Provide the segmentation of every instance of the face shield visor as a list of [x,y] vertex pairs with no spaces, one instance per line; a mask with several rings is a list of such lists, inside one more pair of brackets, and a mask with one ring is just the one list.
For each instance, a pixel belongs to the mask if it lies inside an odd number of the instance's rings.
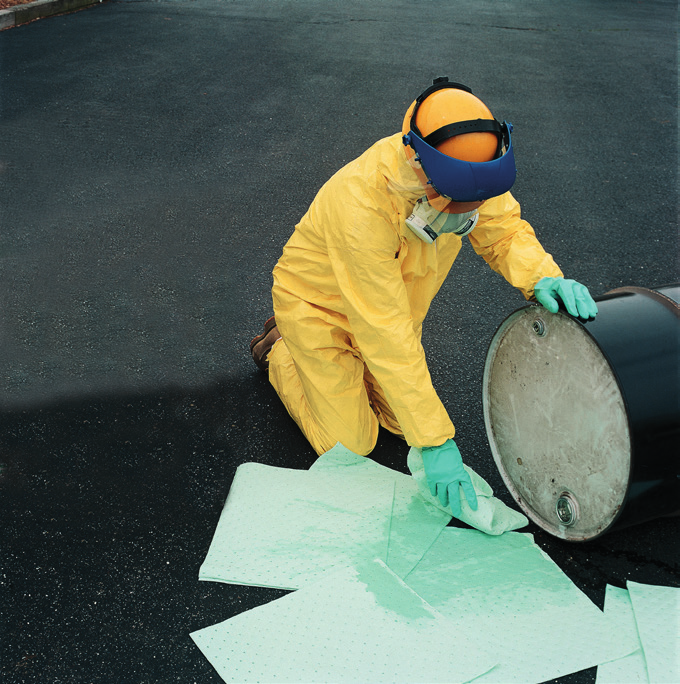
[[[412,148],[429,183],[439,195],[457,202],[469,202],[482,201],[502,194],[508,191],[514,183],[516,175],[515,163],[511,137],[512,125],[507,122],[500,123],[494,119],[479,119],[452,123],[444,126],[426,136],[421,133],[415,122],[417,110],[424,99],[438,89],[448,87],[458,88],[471,93],[469,87],[446,81],[436,82],[417,99],[410,120],[410,129],[403,137],[403,144]],[[470,162],[446,155],[437,150],[436,146],[445,140],[454,136],[474,132],[492,132],[498,137],[498,143],[495,158],[490,161],[480,162]]]

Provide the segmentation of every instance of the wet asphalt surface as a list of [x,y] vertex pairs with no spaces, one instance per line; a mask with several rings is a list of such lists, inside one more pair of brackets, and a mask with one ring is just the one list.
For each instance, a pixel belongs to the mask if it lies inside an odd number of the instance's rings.
[[[471,85],[498,117],[512,121],[519,174],[514,190],[525,214],[567,275],[587,284],[596,295],[624,285],[654,287],[678,281],[676,2],[578,1],[570,3],[466,1],[394,2],[114,0],[74,14],[42,20],[0,33],[0,504],[2,531],[0,670],[4,682],[219,682],[220,678],[189,639],[189,633],[281,596],[280,591],[197,582],[197,577],[237,465],[249,461],[306,469],[316,457],[249,356],[248,343],[270,312],[271,270],[295,224],[325,179],[379,138],[397,131],[407,105],[436,75]],[[524,303],[521,297],[465,247],[425,324],[425,343],[434,382],[458,429],[457,440],[466,461],[488,480],[505,503],[514,504],[493,464],[482,417],[481,380],[488,342],[503,319]],[[680,586],[680,519],[665,518],[617,531],[585,544],[565,544],[532,525],[528,529],[568,576],[601,608],[607,583],[625,587],[626,580]],[[372,457],[388,466],[405,471],[407,445],[384,432]],[[595,682],[593,669],[556,680],[576,684]]]

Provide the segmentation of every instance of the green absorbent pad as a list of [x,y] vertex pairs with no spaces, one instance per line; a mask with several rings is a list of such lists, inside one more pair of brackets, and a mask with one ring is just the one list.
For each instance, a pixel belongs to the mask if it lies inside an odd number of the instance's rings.
[[298,589],[331,569],[352,566],[358,562],[387,558],[389,531],[394,494],[394,482],[382,481],[348,473],[303,471],[279,468],[255,463],[245,463],[238,468],[208,553],[199,573],[200,580],[291,589]]
[[616,625],[618,632],[635,639],[638,649],[631,655],[598,667],[596,684],[678,684],[680,680],[680,588],[642,584],[628,581],[626,590],[608,585],[606,589],[605,613]]
[[492,671],[475,680],[475,684],[539,683],[628,655],[636,649],[635,642],[621,634],[617,627],[590,601],[534,542],[531,535],[513,532],[494,537],[476,531],[447,527],[405,581],[423,599],[461,628],[474,643],[487,644],[499,664]]
[[650,684],[678,684],[680,680],[680,588],[650,585],[627,581],[627,587],[631,600],[637,629],[645,660]]
[[[468,466],[464,466],[470,476],[477,495],[478,507],[476,511],[472,511],[461,491],[461,513],[457,518],[469,525],[489,535],[500,535],[505,532],[522,528],[528,524],[527,518],[522,514],[508,507],[501,501],[493,496],[492,488],[486,481]],[[418,448],[411,448],[408,455],[408,467],[417,483],[423,497],[428,501],[442,510],[452,515],[450,507],[443,507],[437,498],[431,495],[426,479],[421,452]]]
[[335,447],[319,457],[311,467],[309,471],[344,474],[363,475],[382,485],[391,484],[395,486],[394,504],[392,512],[388,552],[386,564],[400,577],[404,577],[417,563],[442,530],[451,521],[452,515],[436,507],[423,499],[413,478],[406,474],[395,471],[379,464],[367,457],[360,456],[338,443]]
[[632,603],[628,591],[608,584],[606,588],[604,613],[616,627],[618,633],[635,642],[639,646],[632,654],[614,661],[599,665],[597,671],[596,684],[649,684],[649,680],[644,656],[639,640]]
[[192,639],[225,681],[244,683],[256,682],[325,683],[365,682],[394,684],[416,682],[445,683],[467,682],[489,670],[496,661],[487,654],[486,642],[476,645],[467,638],[468,625],[461,623],[456,627],[414,593],[380,561],[358,567],[327,574],[318,582],[270,603],[246,612],[222,623],[191,633]]

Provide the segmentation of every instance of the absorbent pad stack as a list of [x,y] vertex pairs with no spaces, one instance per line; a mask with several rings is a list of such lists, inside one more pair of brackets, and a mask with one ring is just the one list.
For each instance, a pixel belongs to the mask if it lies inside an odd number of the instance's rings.
[[[413,478],[354,454],[339,444],[317,460],[308,472],[249,463],[239,466],[199,576],[200,580],[297,590],[287,596],[191,634],[193,640],[226,681],[253,682],[428,682],[539,683],[590,667],[641,654],[642,626],[626,635],[576,587],[528,535],[509,531],[525,524],[526,518],[496,499],[486,481],[471,473],[482,502],[479,514],[466,520],[487,532],[447,527],[452,517],[426,490],[415,449],[408,455]],[[647,621],[641,609],[640,623]]]

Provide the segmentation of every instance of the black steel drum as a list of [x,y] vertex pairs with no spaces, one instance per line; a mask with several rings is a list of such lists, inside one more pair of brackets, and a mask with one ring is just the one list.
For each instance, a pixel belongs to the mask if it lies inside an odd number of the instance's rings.
[[508,489],[528,517],[547,532],[570,541],[591,540],[612,529],[680,512],[680,384],[679,369],[680,339],[680,284],[654,289],[624,287],[597,298],[599,313],[594,321],[584,323],[562,312],[553,315],[540,306],[530,305],[511,314],[501,325],[491,341],[484,370],[483,400],[486,429],[493,456]]

